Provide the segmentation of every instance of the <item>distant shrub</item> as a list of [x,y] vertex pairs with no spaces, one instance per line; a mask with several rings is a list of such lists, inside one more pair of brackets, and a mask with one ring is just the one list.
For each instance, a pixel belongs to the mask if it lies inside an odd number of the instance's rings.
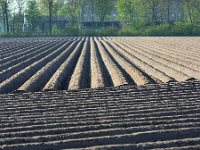
[[[97,28],[98,29],[91,28],[81,27],[78,25],[72,26],[68,25],[63,29],[58,28],[55,26],[53,26],[52,31],[52,35],[55,36],[200,36],[200,26],[196,26],[189,23],[181,22],[176,22],[178,23],[171,24],[163,23],[165,24],[155,25],[137,26],[131,25],[127,26],[123,26],[120,28],[110,26]],[[50,36],[48,32],[20,32],[16,33],[9,32],[11,33],[1,33],[0,36],[3,37],[20,37],[39,36]]]
[[170,33],[171,31],[171,35],[178,36],[184,36],[193,35],[192,29],[193,31],[193,26],[191,24],[180,22],[178,22],[176,23],[172,26]]
[[200,26],[194,26],[192,31],[192,35],[196,36],[200,36]]
[[119,29],[114,27],[101,27],[103,28],[96,29],[92,29],[84,28],[82,31],[82,35],[87,36],[115,36],[119,35]]
[[141,29],[141,35],[150,36],[166,36],[170,35],[170,25],[168,24],[159,24],[161,25],[156,25],[144,28],[145,29]]
[[68,36],[80,36],[81,34],[81,33],[80,29],[78,25],[74,26],[71,26],[67,25],[64,30],[61,34]]
[[96,31],[97,35],[104,36],[117,36],[119,33],[118,34],[119,30],[119,29],[112,27],[114,28],[110,27],[106,27],[102,28],[98,30],[97,29],[97,33]]
[[137,29],[133,26],[126,26],[122,27],[122,28],[119,34],[123,36],[137,36],[142,34],[140,33],[141,31]]
[[0,36],[3,37],[12,37],[13,34],[9,33],[1,33]]

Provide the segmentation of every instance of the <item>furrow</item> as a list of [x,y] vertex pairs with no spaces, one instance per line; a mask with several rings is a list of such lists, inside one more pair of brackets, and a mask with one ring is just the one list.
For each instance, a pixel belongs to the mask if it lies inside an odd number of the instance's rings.
[[15,58],[9,58],[11,59],[6,61],[8,62],[3,64],[2,65],[0,68],[0,72],[9,68],[19,63],[31,58],[32,57],[33,57],[38,54],[39,54],[45,50],[43,49],[48,49],[54,44],[52,42],[52,45],[49,43],[45,43],[47,44],[43,44],[39,46],[33,47],[30,49],[32,51],[27,53],[29,54],[24,55],[24,54],[17,55]]
[[155,59],[148,56],[145,56],[145,54],[141,54],[141,53],[134,49],[124,41],[123,42],[117,41],[127,47],[129,49],[125,49],[132,55],[133,55],[138,58],[145,61],[146,63],[151,65],[152,66],[153,66],[157,69],[163,72],[167,75],[173,78],[178,81],[185,81],[191,79],[192,77],[185,74],[179,71],[178,71],[174,68],[172,68],[166,65],[161,63],[160,61],[156,60]]
[[[175,62],[171,61],[171,57],[168,58],[165,54],[162,58],[162,55],[158,54],[152,53],[151,47],[146,47],[143,49],[141,45],[139,47],[135,46],[135,43],[134,46],[131,42],[127,42],[132,46],[136,48],[133,50],[135,50],[140,53],[142,52],[143,54],[147,56],[147,55],[155,60],[156,60],[165,65],[175,69],[178,71],[179,71],[195,78],[200,79],[200,74],[199,72],[200,66],[196,66],[196,68],[193,64],[191,68],[187,66],[191,63],[188,64],[187,62],[184,66],[183,63],[179,62],[177,62],[177,59]],[[163,51],[163,49],[159,50],[162,51]],[[153,48],[156,49],[156,47]]]
[[164,73],[149,64],[145,62],[141,59],[136,57],[130,53],[128,48],[120,44],[118,44],[115,42],[114,42],[119,48],[116,49],[117,51],[134,65],[135,65],[142,70],[148,74],[154,79],[154,77],[156,81],[157,79],[163,81],[161,82],[167,83],[175,80]]
[[49,90],[61,90],[66,89],[68,83],[73,70],[74,69],[81,51],[82,49],[83,41],[80,41],[75,48],[68,58],[66,60],[57,70],[48,82],[43,89],[44,90],[48,91]]
[[63,49],[63,52],[53,60],[49,62],[35,74],[20,87],[17,89],[20,91],[29,91],[33,92],[42,90],[43,88],[52,76],[60,66],[68,57],[72,52],[78,41],[76,42],[74,42],[70,45],[67,44],[62,46],[61,49]]
[[[17,89],[24,83],[34,74],[40,69],[48,63],[48,61],[49,61],[55,58],[62,52],[65,47],[61,46],[63,47],[60,47],[56,50],[54,51],[50,54],[46,56],[38,61],[37,61],[20,71],[15,74],[11,77],[7,79],[0,84],[0,93],[6,93],[11,92]],[[67,42],[66,47],[68,44]]]
[[[125,129],[120,131],[120,132],[124,134],[120,135],[108,136],[92,137],[92,138],[89,137],[74,139],[73,138],[68,140],[63,139],[61,140],[56,140],[49,142],[45,141],[37,142],[22,144],[11,144],[7,146],[4,145],[2,148],[18,148],[22,149],[26,148],[31,149],[37,149],[41,146],[42,146],[46,149],[55,147],[59,149],[68,148],[81,148],[101,145],[112,144],[123,144],[130,143],[134,141],[135,143],[150,142],[155,142],[158,138],[162,141],[167,140],[178,139],[183,139],[188,136],[187,135],[188,131],[189,132],[191,137],[197,137],[200,133],[200,129],[198,128],[179,128],[178,130],[170,129],[166,130],[150,131],[134,133]],[[181,138],[180,137],[179,135],[181,135]]]
[[102,73],[103,71],[100,63],[98,59],[100,56],[99,57],[96,51],[96,48],[95,43],[93,38],[91,38],[90,41],[91,54],[90,58],[91,62],[91,69],[90,67],[91,73],[91,88],[97,88],[104,87],[104,82],[103,73]]
[[112,60],[109,56],[102,44],[95,38],[95,41],[98,47],[99,51],[106,66],[112,79],[114,86],[117,86],[124,85],[128,84],[128,82],[123,75],[123,74]]
[[89,88],[90,86],[90,71],[89,73],[90,68],[89,63],[90,65],[90,59],[89,61],[90,56],[89,41],[90,43],[89,38],[86,38],[86,39],[83,46],[82,52],[77,63],[74,71],[70,79],[69,83],[68,90],[75,90],[83,88]]
[[55,49],[59,48],[63,43],[64,45],[64,42],[60,42],[62,43],[58,43],[55,45],[52,44],[54,43],[50,44],[50,46],[51,48],[45,50],[46,49],[41,49],[44,50],[43,52],[38,54],[39,55],[37,55],[22,62],[11,67],[10,67],[7,69],[1,72],[0,73],[0,83],[2,83],[2,82],[10,77],[16,73],[17,73],[21,70],[36,62],[36,61],[41,59],[48,55],[49,55],[55,51]]
[[[52,130],[48,130],[50,129],[39,131],[35,131],[32,133],[25,133],[27,134],[19,133],[20,134],[15,133],[11,135],[7,135],[3,134],[1,135],[1,139],[0,141],[1,145],[12,144],[17,144],[24,143],[28,137],[30,143],[44,141],[49,141],[47,142],[54,141],[60,139],[60,140],[65,139],[65,140],[73,138],[75,139],[88,137],[89,138],[94,137],[98,137],[110,135],[112,136],[119,135],[117,136],[122,135],[127,133],[133,133],[135,134],[143,132],[148,132],[152,131],[154,132],[159,131],[164,129],[167,130],[174,130],[178,128],[187,128],[191,129],[196,127],[197,128],[199,124],[192,125],[192,123],[190,123],[188,124],[167,125],[163,127],[162,124],[160,127],[159,125],[155,126],[154,125],[150,126],[132,127],[127,126],[125,127],[122,126],[118,128],[119,127],[110,126],[110,128],[105,128],[103,129],[98,127],[94,129],[93,130],[91,126],[91,129],[83,130],[78,127],[76,129],[72,130],[67,129],[63,128]],[[38,135],[42,135],[43,136],[38,136]]]
[[[112,43],[109,43],[110,44],[110,45],[107,43],[102,40],[103,43],[110,53],[122,67],[122,69],[123,67],[126,71],[132,78],[137,85],[143,85],[151,83],[151,82],[146,76],[145,77],[139,69],[134,66],[121,56],[113,49],[116,46]],[[112,47],[110,46],[111,44],[113,47],[112,49]]]

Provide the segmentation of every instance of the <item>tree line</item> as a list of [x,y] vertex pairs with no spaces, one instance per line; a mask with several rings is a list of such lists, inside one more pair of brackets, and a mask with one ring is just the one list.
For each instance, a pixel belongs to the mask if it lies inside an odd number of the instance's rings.
[[200,0],[0,0],[0,19],[1,19],[6,33],[15,33],[22,32],[22,28],[26,24],[31,27],[29,32],[39,32],[39,28],[41,21],[42,16],[48,16],[49,29],[49,34],[52,35],[52,31],[54,27],[54,24],[52,24],[52,17],[56,18],[62,16],[66,18],[69,24],[67,25],[77,30],[81,30],[82,26],[81,25],[85,18],[89,18],[90,22],[100,22],[104,28],[104,23],[109,19],[113,21],[115,17],[121,24],[121,29],[135,29],[139,30],[144,28],[158,26],[156,25],[166,24],[170,26],[177,23],[190,24],[191,27],[199,27],[200,23]]

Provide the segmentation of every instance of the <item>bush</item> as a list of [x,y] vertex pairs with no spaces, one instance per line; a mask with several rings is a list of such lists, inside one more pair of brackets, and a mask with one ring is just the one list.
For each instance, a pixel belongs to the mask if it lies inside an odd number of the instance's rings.
[[120,32],[120,35],[125,36],[136,36],[141,35],[140,30],[137,29],[133,26],[126,26],[128,27],[124,26],[124,28],[123,26]]
[[141,30],[141,35],[156,36],[191,36],[196,35],[194,36],[200,35],[200,27],[195,26],[191,24],[182,22],[177,22],[177,23],[170,25],[172,24],[163,24],[155,26],[148,27],[142,31]]
[[[77,25],[73,26],[67,25],[64,29],[60,29],[55,26],[53,26],[52,31],[53,36],[199,36],[200,34],[200,26],[196,26],[189,23],[182,22],[178,22],[174,24],[164,24],[156,25],[152,26],[152,25],[137,27],[129,25],[130,26],[123,26],[122,28],[118,28],[110,26],[106,27],[101,27],[97,29],[86,28],[82,28],[82,29]],[[7,34],[3,32],[0,36],[5,37],[19,37],[38,36],[49,36],[49,33],[39,32],[21,32],[15,33],[13,36],[12,32]]]
[[192,32],[193,35],[196,36],[200,36],[200,26],[194,26]]
[[52,35],[55,36],[80,36],[81,34],[81,33],[80,29],[78,25],[72,26],[67,25],[64,29],[57,28],[56,26],[53,26],[52,31]]
[[171,34],[175,36],[186,36],[194,34],[192,32],[193,29],[191,28],[193,28],[191,24],[181,23],[183,22],[178,22],[172,27],[171,32]]
[[64,31],[64,35],[71,36],[79,36],[80,34],[80,30],[78,26],[67,26]]
[[119,29],[114,27],[101,27],[103,28],[95,29],[89,29],[87,28],[83,29],[82,34],[82,35],[87,36],[115,36],[119,35]]
[[150,36],[166,36],[170,35],[170,25],[168,24],[160,24],[162,25],[157,25],[148,27],[143,29],[141,29],[141,35]]

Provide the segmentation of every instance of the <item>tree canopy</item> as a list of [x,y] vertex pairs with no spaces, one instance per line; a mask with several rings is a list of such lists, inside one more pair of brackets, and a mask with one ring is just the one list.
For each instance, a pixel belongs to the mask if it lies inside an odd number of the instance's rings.
[[[29,31],[34,32],[43,32],[43,29],[48,29],[48,32],[51,36],[54,25],[59,30],[60,28],[57,22],[58,17],[65,18],[68,24],[65,26],[72,27],[77,27],[79,31],[83,23],[86,22],[93,22],[100,23],[104,28],[105,22],[113,22],[117,18],[120,23],[121,27],[128,27],[141,28],[149,26],[155,26],[161,24],[166,24],[171,25],[175,24],[179,22],[189,24],[193,26],[200,26],[200,0],[0,0],[0,18],[2,21],[4,28],[4,32],[24,32],[24,28],[25,24],[29,26]],[[48,23],[46,26],[44,23],[44,18],[48,18]],[[11,7],[16,4],[15,8]],[[14,11],[16,7],[18,11]]]

